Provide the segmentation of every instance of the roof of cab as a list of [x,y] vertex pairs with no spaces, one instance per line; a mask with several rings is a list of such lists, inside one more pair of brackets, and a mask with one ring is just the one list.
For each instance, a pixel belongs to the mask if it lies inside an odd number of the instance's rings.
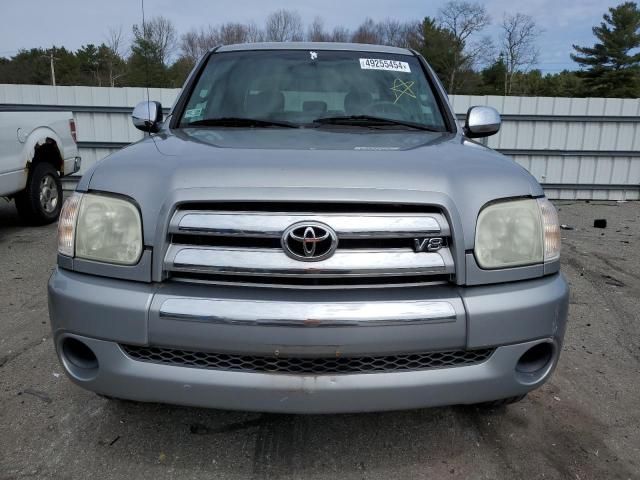
[[346,51],[353,51],[396,54],[413,55],[411,51],[405,48],[378,45],[351,43],[317,42],[264,42],[260,43],[251,43],[227,45],[220,46],[216,51],[217,52],[245,51],[266,50],[323,50]]

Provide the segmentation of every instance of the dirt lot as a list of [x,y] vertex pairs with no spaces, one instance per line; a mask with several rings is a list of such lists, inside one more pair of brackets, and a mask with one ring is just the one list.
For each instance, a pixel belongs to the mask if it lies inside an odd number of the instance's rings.
[[[53,351],[47,317],[46,282],[55,262],[55,226],[31,229],[20,225],[12,206],[0,200],[0,457],[0,479],[29,478],[131,478],[136,479],[265,478],[310,479],[505,478],[640,479],[640,203],[559,203],[561,221],[576,228],[564,231],[563,269],[572,287],[570,321],[560,365],[551,381],[519,404],[491,411],[459,407],[377,414],[318,416],[270,415],[127,403],[112,403],[74,386],[66,379]],[[594,218],[607,218],[609,226],[603,230],[592,228]]]

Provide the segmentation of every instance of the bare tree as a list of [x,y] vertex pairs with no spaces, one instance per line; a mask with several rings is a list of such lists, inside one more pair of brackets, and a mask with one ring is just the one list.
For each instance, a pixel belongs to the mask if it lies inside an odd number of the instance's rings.
[[387,45],[398,46],[402,43],[402,39],[404,27],[404,24],[397,20],[388,18],[378,23],[377,28],[380,34],[382,43]]
[[355,43],[372,44],[378,44],[382,43],[383,37],[378,24],[377,24],[370,18],[366,18],[364,22],[357,28],[353,34],[351,41]]
[[481,54],[487,50],[486,38],[480,44],[471,45],[472,38],[490,24],[490,18],[482,4],[469,2],[461,0],[450,0],[438,11],[438,19],[440,26],[450,31],[455,41],[453,60],[448,86],[450,93],[454,92],[457,76],[461,71],[473,67]]
[[126,48],[125,44],[126,38],[123,30],[123,26],[121,25],[115,27],[109,27],[106,37],[106,44],[114,54],[124,59],[126,52]]
[[200,56],[199,34],[196,30],[191,30],[181,35],[180,41],[180,47],[181,57],[186,58],[192,63],[195,63]]
[[263,34],[261,30],[252,22],[246,24],[230,22],[216,26],[209,25],[209,26],[191,30],[183,34],[180,39],[180,57],[187,59],[192,65],[206,53],[218,45],[242,43],[254,43],[262,40]]
[[110,86],[115,88],[116,84],[116,80],[124,76],[126,72],[124,59],[126,50],[125,44],[125,38],[122,25],[115,27],[109,27],[106,40],[106,45],[109,51],[107,62],[108,77]]
[[321,42],[326,42],[331,40],[331,36],[325,29],[323,20],[319,17],[315,17],[313,21],[308,28],[307,37],[308,41]]
[[526,71],[533,67],[537,61],[539,50],[536,43],[541,31],[537,26],[534,20],[531,16],[519,13],[513,15],[509,14],[504,15],[502,24],[501,53],[506,66],[505,85],[505,95],[511,95],[515,74],[519,71]]
[[220,31],[217,27],[209,26],[206,28],[201,28],[198,30],[192,30],[182,35],[180,41],[180,46],[181,56],[188,59],[191,63],[195,63],[200,58],[208,51],[221,43],[220,36]]
[[333,30],[330,36],[330,41],[335,42],[347,42],[351,39],[351,34],[347,28],[340,26],[336,26]]
[[265,35],[267,41],[281,42],[288,41],[300,41],[304,38],[302,20],[298,12],[284,9],[280,9],[270,14],[267,18],[265,24]]
[[231,23],[226,23],[220,26],[219,31],[219,42],[222,44],[226,44],[247,43],[249,35],[249,27],[247,24],[235,23],[229,22]]
[[141,26],[133,25],[133,33],[137,40],[142,41],[149,45],[152,49],[154,54],[161,63],[168,65],[172,55],[176,52],[178,45],[176,29],[171,20],[162,16],[157,16],[146,22]]
[[249,22],[251,23],[246,24],[246,43],[252,43],[259,42],[264,40],[264,32],[253,22]]

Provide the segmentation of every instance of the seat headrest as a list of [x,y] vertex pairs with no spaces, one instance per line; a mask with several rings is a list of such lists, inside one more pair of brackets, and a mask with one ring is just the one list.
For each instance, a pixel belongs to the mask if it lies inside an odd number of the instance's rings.
[[327,111],[327,103],[323,101],[304,101],[303,104],[303,112],[324,113]]
[[246,101],[246,110],[248,114],[264,116],[275,112],[280,112],[284,110],[284,104],[285,100],[282,92],[273,90],[263,91],[247,96]]
[[373,97],[369,92],[363,91],[358,91],[352,90],[345,95],[344,106],[345,113],[350,114],[363,114],[365,109],[373,102]]

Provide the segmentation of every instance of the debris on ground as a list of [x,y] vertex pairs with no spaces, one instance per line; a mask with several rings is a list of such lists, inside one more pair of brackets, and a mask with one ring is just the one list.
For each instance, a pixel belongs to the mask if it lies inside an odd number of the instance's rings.
[[53,401],[52,400],[49,396],[49,395],[44,392],[37,390],[29,388],[19,393],[19,395],[22,393],[34,396],[40,399],[46,403],[50,403]]
[[560,227],[561,229],[566,230],[574,230],[574,227],[571,226],[566,224],[561,224]]
[[622,287],[626,286],[625,284],[616,278],[610,275],[605,274],[601,274],[603,278],[607,280],[604,282],[608,285],[610,285],[618,287]]
[[606,228],[607,226],[607,220],[605,219],[595,219],[593,224],[594,228]]
[[191,434],[198,435],[204,435],[210,433],[210,429],[205,425],[196,423],[197,424],[191,424],[189,427]]

